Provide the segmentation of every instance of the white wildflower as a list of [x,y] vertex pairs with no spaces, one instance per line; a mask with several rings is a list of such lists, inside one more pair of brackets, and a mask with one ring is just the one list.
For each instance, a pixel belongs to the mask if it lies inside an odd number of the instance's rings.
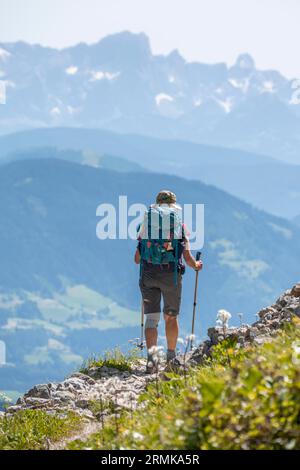
[[157,354],[158,357],[160,358],[164,357],[164,353],[163,349],[161,350],[159,350]]
[[144,436],[141,434],[137,432],[133,432],[132,435],[132,437],[136,440],[143,440]]
[[300,341],[294,341],[292,345],[292,351],[293,349],[292,356],[292,361],[294,365],[299,365],[300,363]]
[[163,348],[162,346],[155,346],[157,345],[153,346],[148,350],[149,354],[156,354],[160,351],[164,349]]
[[228,328],[229,321],[231,317],[231,313],[226,310],[222,309],[218,310],[217,319],[216,323],[224,328]]
[[184,421],[180,419],[176,419],[175,422],[175,426],[177,427],[181,427],[184,423]]
[[190,334],[192,335],[188,335],[186,338],[187,343],[188,342],[192,342],[195,341],[196,336],[194,334]]

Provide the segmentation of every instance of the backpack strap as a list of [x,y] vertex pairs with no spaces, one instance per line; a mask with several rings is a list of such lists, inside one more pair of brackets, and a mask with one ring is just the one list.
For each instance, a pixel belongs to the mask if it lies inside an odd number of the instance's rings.
[[178,240],[176,240],[175,243],[175,257],[174,278],[174,282],[175,286],[177,286],[178,276]]

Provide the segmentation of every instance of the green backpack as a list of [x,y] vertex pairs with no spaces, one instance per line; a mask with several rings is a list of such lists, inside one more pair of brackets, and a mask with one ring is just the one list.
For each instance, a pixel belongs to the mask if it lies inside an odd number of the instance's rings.
[[173,207],[168,205],[152,205],[148,210],[145,216],[139,236],[141,252],[141,265],[143,261],[157,265],[172,263],[175,263],[175,271],[177,274],[177,266],[182,253],[183,228],[180,208]]

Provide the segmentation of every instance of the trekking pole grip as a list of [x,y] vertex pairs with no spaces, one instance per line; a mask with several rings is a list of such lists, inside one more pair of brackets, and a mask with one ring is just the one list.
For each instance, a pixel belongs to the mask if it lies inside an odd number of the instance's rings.
[[202,252],[201,254],[200,250],[198,253],[197,251],[196,257],[196,261],[199,261],[201,257]]

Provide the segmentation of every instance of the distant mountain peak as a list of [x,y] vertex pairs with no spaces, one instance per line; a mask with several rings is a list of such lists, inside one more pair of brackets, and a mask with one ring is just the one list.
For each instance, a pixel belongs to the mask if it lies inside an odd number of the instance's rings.
[[243,53],[245,54],[240,54],[237,59],[235,65],[235,67],[237,67],[244,70],[251,70],[255,69],[255,62],[251,55],[247,53]]
[[120,31],[122,32],[115,33],[107,36],[100,40],[97,44],[103,47],[114,47],[116,46],[124,48],[125,51],[131,48],[132,49],[138,50],[142,53],[147,55],[151,55],[151,50],[150,41],[147,35],[143,32],[139,33],[133,33],[129,31]]
[[180,53],[178,49],[174,49],[168,54],[167,58],[173,62],[182,63],[184,64],[186,62],[184,58]]

